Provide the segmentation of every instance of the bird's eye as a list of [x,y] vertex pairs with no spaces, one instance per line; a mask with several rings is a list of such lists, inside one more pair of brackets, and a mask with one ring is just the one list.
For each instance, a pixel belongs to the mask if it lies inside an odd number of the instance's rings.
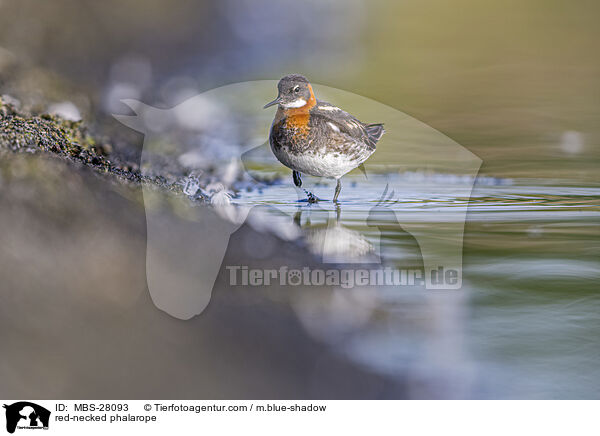
[[293,90],[294,93],[298,93],[300,89],[300,88],[298,85],[294,87]]

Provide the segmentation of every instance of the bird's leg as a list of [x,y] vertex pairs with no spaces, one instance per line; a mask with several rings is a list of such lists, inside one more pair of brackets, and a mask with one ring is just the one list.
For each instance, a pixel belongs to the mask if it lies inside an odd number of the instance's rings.
[[341,191],[341,180],[337,178],[337,182],[334,195],[333,202],[337,203],[338,202],[337,200],[339,195]]
[[293,173],[293,179],[295,186],[297,186],[299,189],[302,185],[302,181],[301,178],[300,173],[294,170]]
[[[294,170],[293,171],[293,177],[294,185],[299,188],[301,188],[302,184],[301,176],[299,172]],[[319,201],[319,198],[317,197],[311,192],[305,189],[303,189],[304,193],[307,195],[307,199],[308,203],[315,203]]]
[[298,192],[301,190],[306,194],[306,190],[302,188],[301,188],[302,184],[301,176],[299,172],[294,170],[293,170],[292,174],[293,178],[293,182],[297,189],[298,197],[298,201],[301,201],[301,194]]

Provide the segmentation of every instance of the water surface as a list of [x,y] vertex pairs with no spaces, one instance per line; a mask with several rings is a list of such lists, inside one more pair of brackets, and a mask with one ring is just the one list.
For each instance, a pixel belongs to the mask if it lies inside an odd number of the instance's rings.
[[[469,198],[455,195],[473,182],[468,176],[417,172],[388,174],[352,175],[345,178],[339,209],[330,200],[334,187],[334,182],[308,178],[306,186],[324,200],[316,204],[300,203],[290,178],[262,189],[242,193],[236,202],[248,206],[273,205],[272,213],[300,226],[308,239],[314,238],[315,230],[326,228],[345,229],[334,238],[351,241],[336,248],[347,251],[347,261],[359,262],[366,250],[356,250],[368,243],[381,262],[398,268],[422,267],[422,254],[417,240],[420,232],[450,233],[466,210],[462,289],[455,291],[430,291],[416,287],[384,287],[370,292],[368,300],[350,300],[356,307],[367,304],[374,314],[369,322],[356,326],[350,339],[345,339],[338,344],[343,353],[373,368],[391,374],[409,373],[423,384],[416,387],[416,396],[426,396],[428,382],[435,384],[436,395],[455,397],[560,398],[596,398],[600,395],[598,358],[600,354],[600,294],[597,288],[600,277],[600,188],[596,186],[575,186],[565,181],[479,177]],[[330,321],[321,330],[335,329],[337,305],[329,306]]]

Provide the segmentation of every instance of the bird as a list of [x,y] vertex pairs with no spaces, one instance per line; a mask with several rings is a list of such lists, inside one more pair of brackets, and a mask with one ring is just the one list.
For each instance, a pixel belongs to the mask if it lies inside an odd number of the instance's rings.
[[[289,74],[280,79],[277,86],[278,90],[277,98],[265,105],[265,109],[275,105],[279,105],[269,132],[269,141],[272,152],[281,163],[291,169],[294,185],[301,189],[302,183],[301,174],[336,179],[336,185],[333,202],[338,204],[338,198],[341,191],[341,176],[362,165],[375,151],[377,143],[385,132],[382,123],[367,124],[362,122],[347,112],[327,102],[317,99],[307,78],[299,74]],[[306,191],[310,203],[316,201],[315,197]]]

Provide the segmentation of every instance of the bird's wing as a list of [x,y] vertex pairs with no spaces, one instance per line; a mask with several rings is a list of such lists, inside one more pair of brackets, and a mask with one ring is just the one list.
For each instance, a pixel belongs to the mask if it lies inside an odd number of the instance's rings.
[[368,145],[371,149],[375,149],[377,142],[384,133],[383,124],[365,124],[347,112],[329,103],[320,101],[311,112],[311,116],[315,117],[315,121],[321,128],[330,130],[332,135],[338,133],[348,136],[354,141],[361,142]]

